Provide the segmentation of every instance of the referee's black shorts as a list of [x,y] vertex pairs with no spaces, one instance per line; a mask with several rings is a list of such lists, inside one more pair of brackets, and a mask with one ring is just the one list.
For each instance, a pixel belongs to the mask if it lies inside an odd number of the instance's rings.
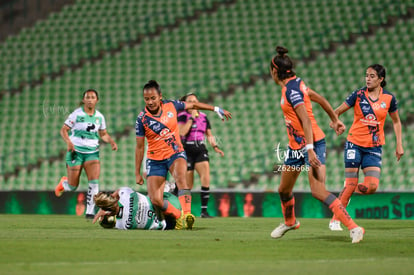
[[194,170],[195,164],[196,163],[205,161],[209,161],[209,158],[207,149],[203,141],[186,141],[188,142],[183,142],[183,144],[187,157],[187,170],[190,171]]

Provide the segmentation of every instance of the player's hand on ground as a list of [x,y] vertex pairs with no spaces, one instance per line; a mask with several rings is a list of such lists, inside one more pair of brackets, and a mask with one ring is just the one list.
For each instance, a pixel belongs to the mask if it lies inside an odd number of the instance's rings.
[[92,222],[94,224],[102,217],[105,215],[106,211],[105,211],[101,209],[100,209],[96,215],[95,216]]
[[143,183],[144,185],[144,180],[141,174],[136,174],[136,184],[142,185]]

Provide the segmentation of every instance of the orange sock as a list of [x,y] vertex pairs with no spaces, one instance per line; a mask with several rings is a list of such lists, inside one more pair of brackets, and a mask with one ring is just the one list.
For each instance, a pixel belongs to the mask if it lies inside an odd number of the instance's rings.
[[192,198],[191,195],[191,191],[188,189],[182,189],[184,190],[179,190],[178,195],[180,196],[178,197],[183,210],[184,214],[188,214],[191,213],[191,202]]
[[342,204],[339,199],[338,199],[332,194],[330,194],[327,199],[325,199],[324,203],[328,205],[330,209],[334,214],[335,217],[350,230],[358,226],[352,219],[349,215],[345,208]]
[[177,219],[181,216],[181,211],[175,207],[169,202],[166,200],[164,200],[164,205],[162,209],[164,213],[164,214],[173,216],[176,220]]
[[[344,207],[346,207],[348,204],[351,196],[356,189],[358,182],[358,175],[356,172],[356,178],[354,177],[348,178],[348,176],[345,180],[345,185],[343,189],[340,193],[338,197]],[[334,214],[333,219],[334,220],[339,220]]]
[[295,213],[294,205],[295,207],[295,200],[293,196],[293,195],[286,201],[283,200],[281,194],[281,205],[285,223],[287,226],[291,226],[295,224],[296,220]]

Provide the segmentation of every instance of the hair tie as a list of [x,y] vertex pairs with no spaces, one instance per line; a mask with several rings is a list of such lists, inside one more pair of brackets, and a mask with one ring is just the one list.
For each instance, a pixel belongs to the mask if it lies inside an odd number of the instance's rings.
[[287,73],[290,73],[292,71],[290,70],[286,70]]
[[272,63],[278,70],[279,68],[275,63],[273,58],[272,61]]

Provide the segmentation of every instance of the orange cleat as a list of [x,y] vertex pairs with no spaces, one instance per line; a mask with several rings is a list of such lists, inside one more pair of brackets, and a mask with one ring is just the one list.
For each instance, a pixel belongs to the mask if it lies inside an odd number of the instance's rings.
[[69,179],[65,176],[63,176],[60,180],[58,184],[55,188],[55,195],[58,197],[62,196],[62,195],[64,191],[63,182],[68,180]]

